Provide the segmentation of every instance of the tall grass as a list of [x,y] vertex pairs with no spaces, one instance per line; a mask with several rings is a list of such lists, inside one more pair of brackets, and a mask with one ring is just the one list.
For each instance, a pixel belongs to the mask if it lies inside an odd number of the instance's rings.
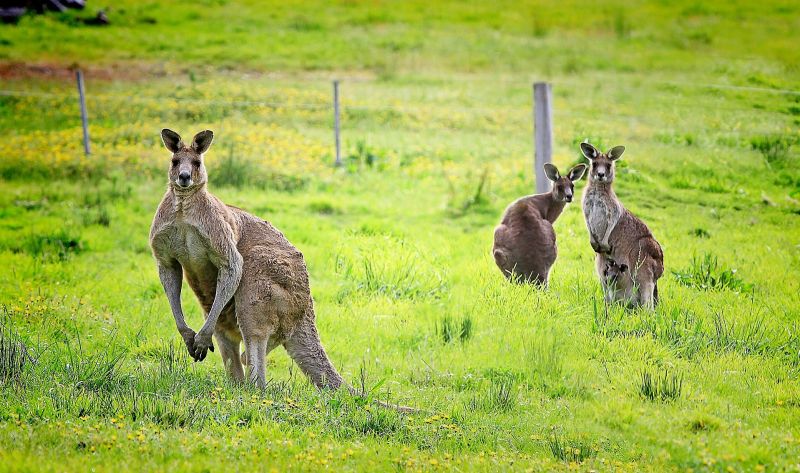
[[0,320],[0,380],[4,384],[10,382],[20,382],[25,372],[33,362],[33,359],[25,345],[16,333],[9,328],[4,321]]
[[793,165],[798,165],[797,161],[793,156],[790,151],[792,147],[800,144],[800,136],[796,135],[762,135],[753,137],[750,142],[752,148],[760,152],[764,158],[768,166],[775,168],[781,168]]
[[458,340],[462,343],[466,342],[472,337],[473,331],[473,321],[471,315],[465,315],[460,321],[456,321],[448,316],[443,317],[440,322],[436,327],[436,332],[444,344],[452,342],[450,341]]
[[547,437],[547,445],[553,457],[561,461],[569,463],[572,462],[581,463],[587,459],[596,456],[597,449],[588,439],[581,437],[570,438],[554,429]]
[[736,274],[737,270],[721,266],[716,255],[706,253],[701,257],[693,256],[689,266],[683,270],[673,271],[673,275],[678,282],[686,286],[693,287],[704,290],[715,290],[726,289],[738,292],[747,292],[753,289],[752,284],[748,284],[740,277]]
[[[367,244],[356,251],[352,248],[346,248],[336,256],[336,271],[347,283],[340,294],[340,298],[354,291],[369,295],[380,295],[395,299],[415,299],[438,298],[444,295],[448,288],[443,271],[434,267],[414,248],[402,241],[387,237],[381,237],[376,240],[360,240]],[[381,241],[387,244],[380,245]]]
[[683,375],[672,371],[666,368],[654,371],[646,370],[641,373],[639,388],[639,392],[642,397],[648,400],[653,401],[669,402],[680,398],[683,387]]
[[71,256],[82,252],[86,246],[82,240],[80,234],[70,229],[62,229],[50,233],[32,234],[25,236],[22,240],[11,247],[12,251],[19,252],[23,252],[44,262],[62,262],[68,260]]

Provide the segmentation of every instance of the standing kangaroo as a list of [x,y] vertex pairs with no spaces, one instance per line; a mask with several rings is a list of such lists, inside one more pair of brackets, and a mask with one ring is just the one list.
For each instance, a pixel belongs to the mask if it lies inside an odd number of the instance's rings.
[[[212,145],[213,133],[207,130],[197,134],[187,147],[176,132],[164,128],[161,134],[164,145],[172,153],[168,189],[157,210],[150,232],[150,244],[157,263],[160,279],[166,293],[178,329],[194,361],[202,361],[209,350],[213,351],[212,334],[216,337],[224,365],[230,377],[237,381],[244,381],[242,358],[249,367],[248,380],[261,387],[266,385],[265,358],[272,349],[282,344],[295,362],[317,387],[338,389],[344,382],[326,355],[317,332],[307,270],[302,254],[271,224],[235,207],[226,205],[207,191],[207,176],[202,154]],[[183,273],[203,308],[206,322],[197,333],[187,326],[181,306],[181,284]],[[239,345],[243,339],[246,352],[240,356]]]
[[511,204],[506,210],[500,224],[495,230],[494,236],[493,253],[496,264],[508,279],[547,286],[550,270],[557,256],[556,236],[552,225],[560,215],[567,203],[572,201],[575,181],[582,177],[586,169],[586,165],[580,164],[572,168],[563,178],[556,167],[549,163],[544,165],[545,174],[554,183],[550,192],[520,198]]
[[645,224],[623,206],[612,189],[615,173],[615,161],[621,157],[625,150],[624,146],[616,146],[604,154],[588,143],[581,143],[582,154],[591,161],[589,183],[584,189],[582,205],[592,247],[596,253],[596,269],[605,293],[617,292],[608,287],[604,275],[609,259],[621,265],[626,265],[630,272],[636,295],[631,305],[654,308],[658,300],[657,281],[663,273],[663,253],[661,247]]

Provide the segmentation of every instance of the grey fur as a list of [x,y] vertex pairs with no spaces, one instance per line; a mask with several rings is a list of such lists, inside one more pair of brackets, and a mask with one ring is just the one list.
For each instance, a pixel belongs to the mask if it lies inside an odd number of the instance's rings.
[[623,206],[612,189],[615,173],[615,161],[624,152],[624,147],[616,147],[609,151],[612,157],[600,152],[588,143],[582,143],[581,148],[585,156],[590,159],[589,185],[584,189],[583,200],[583,210],[592,247],[597,254],[596,268],[601,282],[605,288],[604,270],[610,260],[627,265],[634,283],[634,291],[633,306],[645,306],[653,308],[657,302],[657,281],[663,273],[663,253],[659,244],[645,224]]
[[597,267],[598,274],[604,275],[601,282],[603,289],[606,302],[609,303],[619,302],[627,306],[632,306],[634,302],[634,294],[635,282],[634,282],[627,264],[619,264],[613,260],[607,259],[598,254],[596,258],[597,264],[604,264],[603,268]]

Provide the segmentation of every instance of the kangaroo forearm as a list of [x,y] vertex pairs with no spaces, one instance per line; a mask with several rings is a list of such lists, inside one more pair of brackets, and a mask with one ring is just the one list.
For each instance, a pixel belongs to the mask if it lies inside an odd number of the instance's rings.
[[615,225],[608,225],[608,226],[605,233],[600,241],[601,245],[608,246],[610,236],[615,227]]
[[173,265],[159,264],[158,266],[160,279],[166,295],[168,299],[175,322],[179,332],[183,332],[189,328],[185,321],[184,315],[182,311],[181,302],[182,268],[178,265]]
[[600,242],[603,245],[608,246],[610,236],[613,231],[616,227],[622,214],[622,210],[618,207],[616,214],[612,215],[608,222],[604,235]]
[[201,331],[205,333],[209,333],[213,332],[220,314],[223,309],[233,296],[239,284],[242,273],[241,264],[230,268],[220,269],[218,275],[215,296],[213,303]]

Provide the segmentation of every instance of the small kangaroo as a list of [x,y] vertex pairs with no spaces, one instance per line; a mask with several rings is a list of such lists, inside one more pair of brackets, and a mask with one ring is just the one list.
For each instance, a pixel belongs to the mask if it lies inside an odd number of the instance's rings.
[[645,224],[623,206],[612,189],[615,173],[614,162],[621,157],[625,150],[624,146],[616,146],[604,154],[588,143],[581,143],[582,154],[591,162],[589,183],[584,189],[582,205],[592,247],[597,254],[596,267],[601,283],[605,285],[603,271],[609,259],[628,267],[631,272],[636,294],[632,305],[654,308],[658,300],[657,281],[663,273],[663,253],[659,244]]
[[[239,352],[240,341],[244,341],[245,351],[241,356],[249,367],[248,379],[260,387],[266,386],[265,358],[272,349],[282,344],[295,362],[317,387],[337,389],[345,383],[328,358],[317,333],[313,300],[310,293],[308,274],[302,254],[271,224],[238,208],[226,205],[207,190],[207,175],[202,155],[212,145],[213,133],[208,130],[198,133],[187,147],[173,130],[164,129],[161,134],[164,145],[172,153],[168,189],[157,210],[150,232],[150,244],[157,263],[160,279],[168,299],[178,329],[192,357],[197,361],[205,359],[208,350],[214,351],[211,336],[215,335],[227,373],[234,381],[244,381],[244,374]],[[181,283],[183,273],[204,310],[205,323],[197,333],[187,326],[181,306]],[[415,409],[378,403],[406,413]]]
[[552,225],[562,212],[567,203],[573,200],[574,182],[582,178],[587,166],[581,163],[570,169],[567,175],[562,177],[555,165],[548,163],[544,165],[545,175],[554,183],[550,192],[520,198],[511,204],[505,211],[501,222],[494,232],[493,256],[497,265],[505,276],[511,280],[547,286],[550,270],[557,256],[556,236]]
[[603,277],[603,287],[606,303],[620,302],[626,305],[630,305],[633,300],[633,296],[634,282],[626,264],[618,264],[613,260],[609,259],[605,259],[605,268],[598,268],[598,273],[602,271]]

